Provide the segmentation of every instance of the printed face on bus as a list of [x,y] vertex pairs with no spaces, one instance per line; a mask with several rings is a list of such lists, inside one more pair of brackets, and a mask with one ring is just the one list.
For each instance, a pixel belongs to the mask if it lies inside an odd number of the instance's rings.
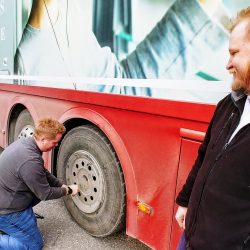
[[232,88],[234,91],[241,90],[249,92],[250,90],[249,82],[250,82],[250,45],[250,37],[247,31],[248,31],[247,25],[249,21],[245,20],[237,25],[233,30],[230,37],[229,46],[229,51],[230,57],[228,63],[226,67],[233,76]]

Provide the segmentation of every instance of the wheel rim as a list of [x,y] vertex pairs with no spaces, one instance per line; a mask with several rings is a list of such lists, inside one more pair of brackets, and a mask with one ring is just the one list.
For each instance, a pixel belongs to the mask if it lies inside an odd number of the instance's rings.
[[30,137],[33,135],[34,131],[34,127],[30,125],[28,125],[24,127],[23,128],[19,134],[18,137],[18,139]]
[[67,164],[66,173],[66,179],[68,185],[75,184],[79,185],[80,190],[77,195],[71,197],[72,198],[77,207],[83,212],[88,213],[93,213],[99,208],[103,201],[104,195],[104,180],[103,176],[102,171],[99,164],[95,158],[88,152],[83,150],[79,150],[72,154],[69,159]]

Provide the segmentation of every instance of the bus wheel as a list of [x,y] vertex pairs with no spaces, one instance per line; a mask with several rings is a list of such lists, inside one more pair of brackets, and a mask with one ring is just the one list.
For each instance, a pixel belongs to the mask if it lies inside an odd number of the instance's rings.
[[68,185],[73,184],[78,184],[80,189],[77,195],[73,196],[69,195],[64,197],[65,204],[68,210],[77,223],[82,227],[90,234],[97,237],[102,237],[110,235],[121,230],[125,225],[125,216],[126,202],[125,195],[126,193],[123,175],[119,161],[112,146],[104,134],[97,128],[91,125],[85,125],[72,129],[64,138],[59,149],[57,164],[57,173],[59,178]]
[[12,123],[11,126],[13,129],[10,129],[10,131],[9,142],[11,143],[17,139],[25,138],[33,135],[34,131],[34,122],[28,110],[27,109],[23,109],[25,110],[22,110],[16,119],[15,122]]

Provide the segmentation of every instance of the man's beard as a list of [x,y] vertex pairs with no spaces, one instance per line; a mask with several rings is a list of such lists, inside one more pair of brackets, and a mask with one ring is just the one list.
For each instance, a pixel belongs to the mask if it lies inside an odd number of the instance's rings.
[[250,93],[250,61],[247,66],[247,72],[245,73],[238,71],[235,72],[236,75],[237,73],[237,77],[238,79],[233,81],[232,86],[233,87],[231,87],[233,91],[239,91],[247,93]]

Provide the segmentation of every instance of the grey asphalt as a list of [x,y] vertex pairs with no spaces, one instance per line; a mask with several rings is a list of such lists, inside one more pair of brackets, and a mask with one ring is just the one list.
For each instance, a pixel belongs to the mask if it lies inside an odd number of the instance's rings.
[[86,249],[99,250],[108,250],[113,249],[126,250],[130,249],[141,250],[149,250],[149,248],[137,240],[132,238],[128,236],[123,232],[116,235],[103,238],[96,238],[89,235],[72,219],[65,207],[62,199],[57,199],[59,200],[54,200],[43,202],[37,205],[34,209],[35,212],[46,217],[43,219],[38,219],[38,224],[41,231],[44,237],[45,242],[45,246],[42,250],[82,250]]

